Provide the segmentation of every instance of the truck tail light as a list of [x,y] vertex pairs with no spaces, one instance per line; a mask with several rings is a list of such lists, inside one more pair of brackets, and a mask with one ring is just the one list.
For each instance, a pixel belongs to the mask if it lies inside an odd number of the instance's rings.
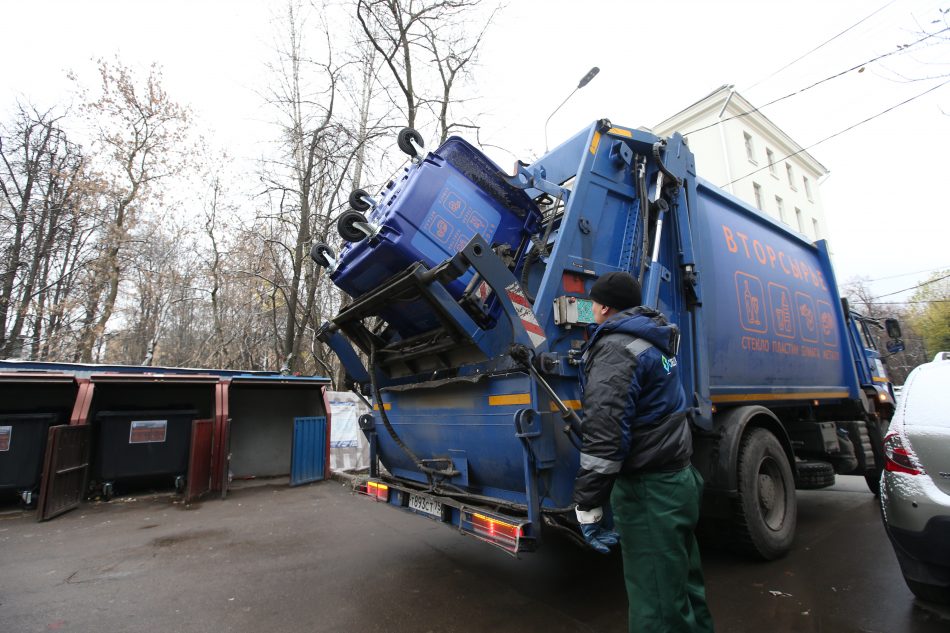
[[389,500],[389,489],[388,485],[379,482],[369,481],[364,486],[360,486],[359,491],[360,492],[374,498],[374,499],[385,502]]
[[885,439],[883,443],[883,447],[885,458],[885,470],[892,472],[898,472],[913,475],[918,475],[924,472],[912,451],[908,439],[898,432],[892,432]]
[[467,510],[463,510],[461,514],[460,527],[462,531],[473,535],[480,539],[500,547],[510,553],[517,553],[521,539],[524,535],[524,523],[515,523],[513,519],[505,519]]

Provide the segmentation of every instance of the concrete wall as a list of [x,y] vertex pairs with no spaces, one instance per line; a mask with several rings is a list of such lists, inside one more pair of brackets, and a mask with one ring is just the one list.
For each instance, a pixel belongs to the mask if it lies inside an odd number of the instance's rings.
[[234,477],[265,477],[290,475],[294,417],[319,416],[325,415],[322,394],[319,388],[266,386],[231,384],[230,389],[229,412],[231,419],[230,436],[231,472]]

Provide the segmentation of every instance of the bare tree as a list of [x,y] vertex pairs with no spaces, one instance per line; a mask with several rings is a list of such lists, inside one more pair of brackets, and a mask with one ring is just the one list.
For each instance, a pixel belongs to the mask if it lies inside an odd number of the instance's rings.
[[156,192],[155,185],[179,170],[187,153],[186,144],[189,121],[188,110],[172,100],[163,87],[161,72],[154,64],[141,82],[129,68],[117,61],[112,63],[100,59],[99,70],[101,83],[95,95],[83,89],[85,115],[96,131],[95,147],[109,186],[103,201],[103,221],[99,255],[90,267],[81,336],[74,359],[89,363],[114,311],[123,273],[121,256],[129,235],[143,207]]
[[[396,87],[396,94],[392,101],[402,110],[409,127],[417,128],[420,109],[434,105],[443,139],[453,125],[449,120],[449,108],[456,79],[474,59],[483,34],[491,18],[475,37],[468,37],[468,20],[475,16],[475,10],[482,4],[477,0],[356,0],[356,15],[367,40],[380,55]],[[429,96],[436,80],[436,73],[440,87],[436,97]]]
[[61,125],[63,115],[20,104],[12,122],[0,129],[0,197],[0,232],[3,236],[2,267],[0,274],[0,355],[7,356],[24,352],[23,340],[31,340],[29,355],[36,359],[47,347],[42,340],[61,327],[68,298],[74,291],[71,281],[79,266],[84,263],[85,245],[91,227],[87,204],[97,185],[87,169],[87,163],[80,147],[69,140]]

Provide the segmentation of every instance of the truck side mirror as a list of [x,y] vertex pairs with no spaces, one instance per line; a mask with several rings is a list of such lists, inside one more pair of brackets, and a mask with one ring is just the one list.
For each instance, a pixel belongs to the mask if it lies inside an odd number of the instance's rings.
[[889,340],[886,344],[886,349],[890,354],[894,354],[905,350],[905,346],[903,341],[898,338],[897,339]]
[[901,339],[902,334],[899,322],[897,319],[889,318],[885,320],[885,326],[888,337],[892,339]]

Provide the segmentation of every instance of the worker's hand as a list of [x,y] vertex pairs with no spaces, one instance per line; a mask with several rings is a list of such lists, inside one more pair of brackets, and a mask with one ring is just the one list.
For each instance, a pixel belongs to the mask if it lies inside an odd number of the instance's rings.
[[603,514],[602,508],[598,507],[587,511],[575,508],[576,515],[586,542],[599,553],[605,554],[609,553],[610,549],[619,543],[619,534],[602,526]]

